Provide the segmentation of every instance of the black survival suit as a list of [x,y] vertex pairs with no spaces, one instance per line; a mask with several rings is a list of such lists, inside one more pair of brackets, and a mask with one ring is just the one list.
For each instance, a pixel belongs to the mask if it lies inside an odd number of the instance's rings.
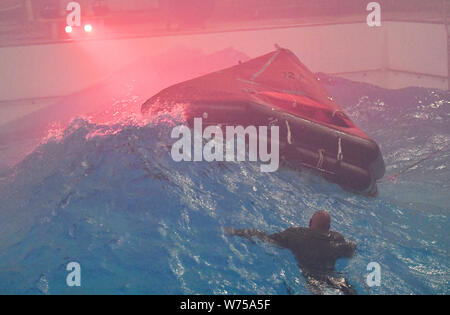
[[356,291],[348,284],[344,278],[336,278],[333,274],[336,260],[340,258],[347,258],[352,257],[355,251],[356,247],[355,243],[345,240],[341,234],[332,230],[326,234],[308,228],[300,227],[293,227],[281,232],[269,235],[264,232],[252,229],[246,229],[240,230],[232,228],[226,228],[227,233],[233,235],[249,238],[255,237],[263,241],[274,244],[280,247],[290,250],[293,254],[298,263],[298,265],[306,279],[308,287],[314,294],[322,294],[321,286],[328,286],[339,290],[345,294],[356,294]]

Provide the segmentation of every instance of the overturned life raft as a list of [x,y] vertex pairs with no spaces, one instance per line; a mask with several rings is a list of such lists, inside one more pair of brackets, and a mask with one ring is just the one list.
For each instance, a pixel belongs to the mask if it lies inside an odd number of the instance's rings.
[[190,124],[197,117],[203,117],[203,128],[209,125],[258,126],[279,125],[280,147],[280,157],[290,168],[306,167],[314,169],[325,175],[327,179],[333,181],[350,190],[369,195],[376,195],[377,191],[376,181],[383,177],[385,169],[379,146],[349,119],[339,106],[334,103],[313,73],[309,71],[291,51],[279,48],[270,53],[226,69],[212,73],[166,88],[145,102],[141,108],[143,114],[156,114],[162,112],[170,112],[173,106],[183,104],[185,117]]

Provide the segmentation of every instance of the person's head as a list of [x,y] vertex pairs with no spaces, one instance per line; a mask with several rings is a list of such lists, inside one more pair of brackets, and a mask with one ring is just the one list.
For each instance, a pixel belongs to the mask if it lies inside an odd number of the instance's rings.
[[330,228],[331,220],[330,216],[327,212],[323,210],[319,210],[314,213],[310,220],[309,224],[309,228],[316,231],[323,233],[328,233]]

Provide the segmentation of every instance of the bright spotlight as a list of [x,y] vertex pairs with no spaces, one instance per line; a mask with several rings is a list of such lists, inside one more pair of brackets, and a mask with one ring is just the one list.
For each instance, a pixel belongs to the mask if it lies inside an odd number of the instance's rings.
[[93,29],[91,24],[86,24],[84,27],[85,32],[92,32],[92,28]]
[[67,33],[71,33],[72,31],[72,26],[68,25],[65,27],[65,32]]

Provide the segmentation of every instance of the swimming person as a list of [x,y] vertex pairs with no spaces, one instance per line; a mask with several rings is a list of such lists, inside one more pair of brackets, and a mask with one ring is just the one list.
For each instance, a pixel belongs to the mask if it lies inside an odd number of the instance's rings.
[[353,256],[357,245],[351,241],[346,241],[340,233],[330,230],[331,219],[329,214],[323,210],[319,210],[314,213],[309,222],[309,228],[301,227],[291,227],[282,232],[269,235],[264,232],[252,229],[236,229],[227,227],[223,230],[229,235],[234,235],[251,239],[256,238],[268,243],[276,245],[282,248],[289,249],[293,254],[297,261],[302,273],[306,280],[308,289],[315,294],[323,294],[323,288],[328,287],[338,290],[344,294],[356,294],[356,291],[347,282],[344,277],[336,277],[334,269],[336,260],[340,258],[349,258]]

